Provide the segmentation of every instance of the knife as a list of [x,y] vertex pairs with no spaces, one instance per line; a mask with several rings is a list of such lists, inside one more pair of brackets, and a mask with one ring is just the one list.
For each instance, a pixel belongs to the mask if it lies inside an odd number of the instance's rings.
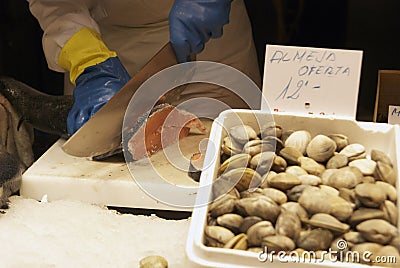
[[168,43],[160,49],[140,71],[136,74],[91,118],[74,134],[63,144],[62,148],[64,152],[73,156],[82,157],[90,157],[93,159],[100,159],[118,152],[121,147],[122,133],[122,127],[125,113],[131,99],[140,86],[149,78],[160,71],[164,69],[177,64],[176,56],[170,43]]

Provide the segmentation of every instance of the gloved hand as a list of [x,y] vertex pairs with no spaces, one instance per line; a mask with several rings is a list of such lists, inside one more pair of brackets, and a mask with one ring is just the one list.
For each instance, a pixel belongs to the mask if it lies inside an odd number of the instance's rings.
[[176,54],[178,62],[185,62],[190,60],[190,53],[198,54],[203,50],[206,42],[211,38],[217,38],[222,36],[223,30],[223,26],[229,22],[229,17],[231,0],[176,0],[169,14],[170,40]]
[[106,104],[111,97],[130,80],[130,77],[118,58],[119,57],[111,57],[105,61],[96,65],[88,67],[83,72],[76,80],[76,87],[73,92],[74,98],[74,103],[67,119],[67,129],[70,136],[74,133],[99,110],[102,106]]
[[82,28],[67,41],[60,53],[58,61],[59,65],[70,71],[70,79],[76,86],[73,93],[74,97],[74,103],[67,119],[67,126],[68,134],[72,135],[81,127],[123,86],[130,80],[130,77],[117,56],[115,52],[110,51],[101,40],[99,34],[93,30],[86,28]]

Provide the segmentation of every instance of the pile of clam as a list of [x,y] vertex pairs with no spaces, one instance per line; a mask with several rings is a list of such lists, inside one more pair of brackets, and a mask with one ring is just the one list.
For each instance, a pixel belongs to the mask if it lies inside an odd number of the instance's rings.
[[[356,251],[362,253],[369,250],[372,254],[371,260],[376,256],[395,256],[400,263],[400,243],[398,226],[399,210],[397,206],[396,174],[391,160],[385,152],[373,149],[368,153],[362,144],[352,143],[345,135],[339,134],[312,136],[307,130],[287,131],[272,123],[263,127],[258,133],[248,125],[240,125],[230,128],[222,143],[222,153],[218,177],[213,188],[214,202],[210,203],[207,224],[205,231],[205,244],[208,246],[260,252],[267,246],[269,251],[295,251],[299,252],[310,251],[319,252],[329,250]],[[224,195],[224,186],[229,181],[235,181],[235,187]],[[338,241],[345,242],[345,247],[338,245]]]

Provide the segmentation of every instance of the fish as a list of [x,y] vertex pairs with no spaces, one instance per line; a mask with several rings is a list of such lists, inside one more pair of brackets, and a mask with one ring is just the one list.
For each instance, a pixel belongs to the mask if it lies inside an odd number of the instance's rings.
[[8,208],[8,198],[19,190],[21,185],[22,173],[24,169],[23,165],[18,158],[11,154],[3,150],[0,150],[0,208],[4,209]]
[[68,137],[67,126],[67,120],[68,114],[72,107],[74,101],[72,95],[51,95],[41,92],[26,84],[8,76],[0,76],[0,94],[3,94],[21,117],[21,122],[26,122],[36,129],[45,133],[59,136],[66,139]]
[[166,103],[162,103],[154,107],[139,118],[137,122],[133,122],[133,127],[127,134],[127,143],[125,146],[130,154],[133,161],[149,157],[164,148],[189,135],[190,129],[196,129],[202,134],[206,133],[206,128],[202,121],[193,114]]
[[12,194],[17,194],[20,188],[23,172],[34,162],[33,149],[32,147],[34,136],[33,128],[49,134],[57,135],[61,137],[67,137],[66,119],[73,103],[73,96],[54,96],[43,93],[31,87],[26,84],[8,76],[0,76],[0,208],[4,209],[8,208],[8,199]]

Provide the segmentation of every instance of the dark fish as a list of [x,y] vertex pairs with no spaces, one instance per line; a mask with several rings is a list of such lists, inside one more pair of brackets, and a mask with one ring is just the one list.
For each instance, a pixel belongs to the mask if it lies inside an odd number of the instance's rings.
[[166,103],[158,105],[141,117],[134,125],[130,132],[127,146],[133,160],[138,160],[147,156],[149,157],[161,149],[176,142],[184,137],[188,136],[190,129],[193,128],[197,129],[203,133],[205,133],[206,129],[203,123],[195,115],[178,109],[174,106],[173,106]]
[[16,157],[9,153],[4,151],[0,150],[0,208],[8,208],[7,202],[9,197],[10,196],[18,191],[20,187],[21,181],[21,177],[23,168],[20,161]]
[[[66,119],[73,103],[73,96],[55,96],[44,94],[21,82],[9,77],[0,76],[0,93],[11,105],[17,115],[20,119],[18,124],[17,118],[14,126],[16,130],[21,131],[22,123],[27,123],[36,129],[47,133],[63,137],[67,137]],[[7,151],[3,144],[0,144],[0,208],[7,208],[8,197],[18,192],[20,188],[22,174],[30,164],[22,161],[18,152],[12,153]],[[29,137],[13,133],[16,136],[10,137],[11,140],[15,139],[19,139],[18,144],[30,143]],[[20,140],[26,138],[27,140]]]
[[6,97],[13,107],[21,117],[22,120],[30,124],[34,128],[46,133],[60,136],[65,138],[68,137],[66,123],[68,114],[73,104],[73,96],[67,95],[59,96],[49,95],[41,92],[21,82],[9,77],[0,76],[0,94],[2,94]]

